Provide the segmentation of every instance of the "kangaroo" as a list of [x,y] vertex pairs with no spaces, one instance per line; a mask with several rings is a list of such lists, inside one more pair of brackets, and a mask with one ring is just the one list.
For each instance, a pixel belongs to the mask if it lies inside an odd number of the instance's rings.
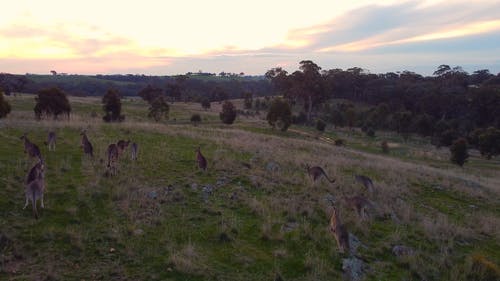
[[[36,175],[35,179],[26,184],[25,193],[26,200],[23,209],[24,209],[28,206],[30,199],[32,203],[32,209],[35,219],[38,219],[38,214],[36,205],[39,198],[41,201],[41,208],[45,208],[44,207],[43,197],[45,188],[44,175],[44,165],[41,161],[31,169],[37,170],[32,174],[37,174]],[[30,170],[30,175],[32,172]]]
[[137,160],[138,148],[138,144],[134,142],[133,144],[132,142],[131,149],[131,159],[133,160]]
[[84,154],[88,155],[91,157],[93,157],[93,147],[88,138],[86,134],[86,132],[85,130],[80,133],[80,134],[82,137],[81,142],[81,146],[79,147],[83,148],[83,150]]
[[337,242],[337,244],[341,253],[348,252],[350,247],[349,244],[349,235],[345,227],[341,222],[337,210],[334,206],[333,209],[332,215],[330,221],[330,230],[331,232],[334,236]]
[[37,157],[41,162],[42,158],[41,153],[39,147],[35,144],[33,143],[27,138],[26,133],[21,136],[20,139],[24,141],[24,153],[29,153],[27,154],[31,157]]
[[368,189],[369,192],[373,192],[374,188],[373,182],[369,177],[362,175],[355,175],[355,180],[360,183],[363,184],[364,187]]
[[25,183],[25,184],[29,184],[31,182],[35,180],[39,177],[40,172],[44,169],[44,162],[42,161],[40,161],[32,167],[29,172],[26,178]]
[[196,156],[197,158],[198,165],[200,169],[205,170],[207,169],[207,161],[206,159],[202,154],[199,146],[196,150],[197,154]]
[[312,180],[314,184],[317,180],[319,180],[322,175],[331,183],[334,183],[336,179],[330,180],[326,173],[321,167],[317,166],[311,167],[307,164],[306,163],[306,168],[309,176]]
[[345,197],[344,200],[347,206],[348,206],[354,209],[362,220],[368,217],[367,214],[367,209],[369,208],[373,210],[375,210],[375,209],[372,203],[366,198],[363,196],[359,195],[357,196],[349,197]]
[[49,145],[48,146],[49,151],[55,151],[56,141],[56,133],[54,131],[50,131],[48,134],[48,137],[46,143],[45,141],[45,145]]
[[116,169],[117,171],[116,164],[119,154],[119,149],[117,145],[115,144],[110,144],[107,149],[107,157],[108,161],[107,165],[107,169],[110,170],[110,174],[112,175],[116,174]]
[[130,140],[126,141],[122,140],[119,140],[116,144],[116,145],[118,149],[118,155],[121,155],[128,146],[129,146]]

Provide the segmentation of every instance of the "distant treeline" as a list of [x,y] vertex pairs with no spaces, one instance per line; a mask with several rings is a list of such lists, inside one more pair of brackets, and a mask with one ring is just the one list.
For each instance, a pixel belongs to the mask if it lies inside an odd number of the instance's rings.
[[78,96],[103,96],[110,88],[119,92],[121,96],[137,96],[140,91],[148,86],[163,90],[167,97],[171,95],[185,101],[198,101],[207,97],[212,100],[216,100],[217,93],[224,92],[224,98],[240,98],[246,93],[251,93],[255,96],[266,96],[272,94],[272,87],[267,79],[263,76],[247,76],[231,74],[217,75],[213,74],[209,75],[202,75],[197,72],[189,75],[167,76],[125,75],[94,75],[90,76],[84,75],[36,75],[32,74],[22,75],[0,74],[0,86],[7,95],[11,92],[20,91],[28,93],[36,93],[40,90],[57,87],[69,95]]

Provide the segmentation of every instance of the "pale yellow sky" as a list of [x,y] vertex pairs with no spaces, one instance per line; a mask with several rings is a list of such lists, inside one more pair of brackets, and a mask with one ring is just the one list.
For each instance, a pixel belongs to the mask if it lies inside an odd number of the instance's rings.
[[[240,71],[262,73],[266,67],[298,61],[316,56],[335,55],[344,52],[357,52],[393,45],[494,33],[500,31],[498,1],[477,1],[475,6],[485,5],[491,15],[479,14],[482,10],[478,8],[471,9],[466,1],[328,1],[313,0],[305,1],[239,1],[233,0],[191,1],[107,1],[103,0],[71,1],[30,1],[26,0],[2,1],[1,6],[4,11],[0,19],[0,72],[45,72],[56,67],[64,72],[82,73],[142,71],[148,73],[174,73],[190,69],[195,72],[203,66],[206,71],[219,71],[221,67],[239,67]],[[263,59],[255,60],[264,65],[261,70],[257,67],[247,67],[248,56],[262,55],[271,56],[267,63]],[[399,17],[408,13],[409,24],[403,27]],[[218,60],[221,56],[234,58],[232,64]],[[450,11],[442,21],[436,20],[441,14]],[[467,7],[467,12],[460,11]]]

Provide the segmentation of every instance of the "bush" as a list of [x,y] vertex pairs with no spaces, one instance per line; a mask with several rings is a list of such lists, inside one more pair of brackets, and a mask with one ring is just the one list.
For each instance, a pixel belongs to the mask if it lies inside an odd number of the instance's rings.
[[465,138],[458,138],[458,139],[454,141],[450,148],[451,155],[450,160],[454,163],[462,167],[467,160],[469,156],[468,154],[467,141]]
[[482,155],[487,157],[487,159],[491,159],[492,157],[500,154],[500,130],[493,127],[484,130],[480,133],[478,137],[477,144],[479,150]]
[[236,118],[237,112],[236,114],[236,109],[232,102],[228,101],[225,101],[223,104],[222,108],[222,112],[220,112],[219,116],[222,122],[226,124],[232,124]]
[[50,88],[48,89],[40,90],[37,97],[35,98],[36,104],[34,108],[35,116],[37,119],[41,119],[43,115],[48,116],[53,116],[54,119],[57,119],[60,114],[65,114],[69,117],[71,111],[71,107],[67,98],[66,94],[57,88]]
[[152,118],[157,122],[163,119],[168,120],[169,108],[169,107],[163,96],[157,96],[150,104],[148,116],[150,118]]
[[307,120],[307,116],[305,112],[301,112],[297,115],[293,115],[292,118],[292,124],[305,124]]
[[439,137],[438,144],[438,146],[448,146],[452,145],[453,141],[457,139],[459,137],[459,133],[455,130],[453,129],[449,129],[444,131],[443,131]]
[[282,131],[286,131],[291,124],[292,120],[291,108],[289,104],[284,100],[280,98],[275,98],[270,105],[268,113],[266,118],[268,122],[273,128],[278,127]]
[[202,121],[201,116],[198,114],[193,114],[190,119],[190,120],[193,124],[195,126]]
[[366,133],[367,136],[371,137],[375,137],[375,130],[372,128],[368,128],[365,133]]
[[121,113],[121,98],[118,92],[114,90],[108,90],[106,94],[102,97],[103,109],[106,115],[102,118],[106,122],[120,122],[124,120],[125,118]]
[[7,116],[11,111],[11,107],[10,105],[4,97],[3,92],[0,92],[0,118],[3,118]]
[[336,139],[334,142],[335,145],[338,146],[343,146],[345,143],[346,142],[342,139]]
[[383,142],[382,140],[381,146],[382,152],[385,153],[389,153],[389,149],[388,142],[384,140]]
[[326,127],[326,123],[323,120],[319,119],[318,119],[316,123],[316,129],[321,132],[324,132]]
[[206,110],[210,108],[211,106],[210,100],[207,98],[206,98],[202,100],[201,103],[202,108]]

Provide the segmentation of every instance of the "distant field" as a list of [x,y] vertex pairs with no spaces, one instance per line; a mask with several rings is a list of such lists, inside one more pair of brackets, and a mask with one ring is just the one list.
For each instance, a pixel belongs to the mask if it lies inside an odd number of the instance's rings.
[[[353,256],[340,253],[328,225],[331,212],[331,200],[335,201],[348,231],[361,241],[355,256],[364,263],[363,280],[495,280],[499,273],[500,255],[500,159],[486,160],[473,150],[464,168],[450,164],[448,149],[437,149],[424,139],[413,137],[406,141],[393,133],[377,132],[376,138],[368,138],[356,130],[328,128],[321,136],[312,128],[291,126],[288,132],[273,131],[264,119],[265,113],[252,117],[239,116],[233,125],[223,125],[219,120],[220,103],[212,103],[211,109],[203,110],[199,104],[177,103],[170,105],[170,120],[156,123],[147,118],[147,104],[137,97],[122,100],[125,123],[103,124],[100,98],[70,98],[73,111],[70,120],[35,121],[33,117],[34,95],[19,95],[8,99],[14,111],[5,119],[0,120],[0,280],[280,280],[338,280],[343,279],[342,260]],[[39,145],[46,160],[46,182],[45,206],[38,221],[33,218],[30,207],[24,210],[24,178],[34,162],[25,155],[20,137],[25,131],[31,140]],[[120,158],[117,177],[106,177],[105,152],[107,145],[121,139],[129,139],[139,144],[139,160],[133,162],[128,151]],[[364,222],[343,202],[342,197],[363,194],[375,203],[377,213]],[[305,164],[319,165],[337,181],[333,185],[324,180],[313,186],[305,171]],[[80,148],[80,133],[84,128],[94,146],[95,159],[84,157]],[[373,178],[376,191],[372,194],[353,180],[356,173]],[[199,146],[208,160],[208,170],[204,173],[196,168],[195,148]],[[56,151],[51,153],[43,143],[49,130],[56,130],[58,137]],[[398,244],[412,249],[412,255],[397,257],[392,250]],[[203,120],[196,128],[188,121],[193,113],[199,113]],[[390,154],[381,153],[381,140],[389,141]],[[334,146],[333,139],[345,139],[346,146]]]

